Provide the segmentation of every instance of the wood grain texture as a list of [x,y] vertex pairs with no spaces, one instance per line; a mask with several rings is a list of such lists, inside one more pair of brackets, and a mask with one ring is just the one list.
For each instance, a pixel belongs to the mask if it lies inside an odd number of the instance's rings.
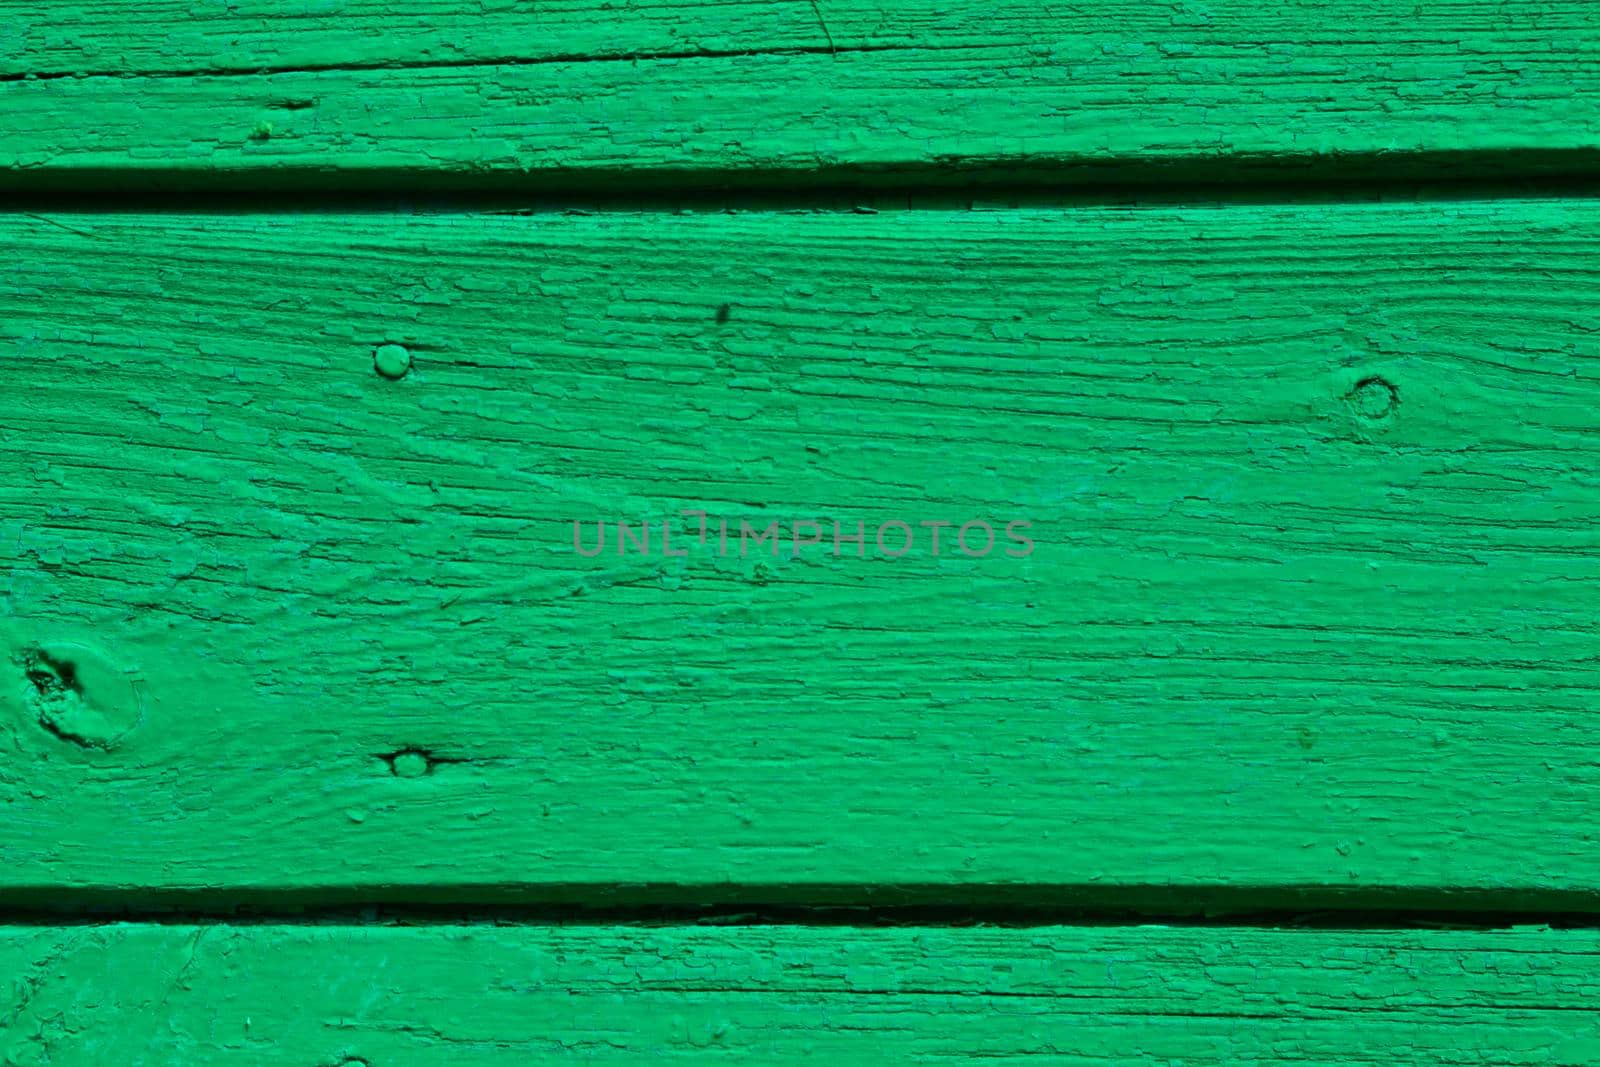
[[1600,975],[1600,939],[1591,931],[1281,931],[1139,928],[940,929],[524,927],[342,928],[115,926],[0,930],[0,960],[13,979],[0,995],[0,1038],[15,1065],[162,1064],[477,1065],[694,1062],[975,1063],[1016,1056],[1037,1064],[1405,1064],[1588,1065],[1600,1054],[1600,1014],[1592,994]]
[[[1591,892],[1600,887],[1593,818],[1600,796],[1594,587],[1600,575],[1599,203],[1487,203],[807,214],[5,216],[0,230],[14,258],[0,278],[0,531],[6,674],[0,682],[0,886],[9,892],[147,887],[539,898],[569,885],[816,886],[1282,886]],[[1032,521],[1029,556],[932,554],[925,531],[907,556],[764,545],[744,556],[676,534],[680,557],[574,553],[572,520],[660,520],[691,507],[737,522]],[[410,357],[397,381],[374,370],[384,345]]]
[[1112,0],[1073,5],[869,0],[515,4],[452,0],[351,0],[336,4],[51,3],[7,0],[0,13],[0,181],[53,190],[70,181],[179,182],[255,174],[265,183],[298,175],[321,184],[440,177],[656,182],[668,174],[729,181],[759,170],[791,182],[806,174],[1043,168],[1058,179],[1113,180],[1132,167],[1319,163],[1425,155],[1431,173],[1594,165],[1600,141],[1600,14],[1588,0],[1518,0],[1398,6],[1369,0],[1267,4],[1238,0],[1157,4]]

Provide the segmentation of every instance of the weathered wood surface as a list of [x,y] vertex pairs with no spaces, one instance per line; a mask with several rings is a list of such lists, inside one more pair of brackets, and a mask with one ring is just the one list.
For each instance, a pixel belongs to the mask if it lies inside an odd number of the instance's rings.
[[1139,928],[944,929],[523,927],[341,928],[114,926],[0,930],[0,960],[11,980],[0,994],[0,1036],[14,1064],[131,1064],[502,1065],[537,1063],[815,1062],[847,1064],[984,1062],[1015,1056],[1034,1064],[1404,1064],[1589,1065],[1600,1055],[1600,939],[1593,931],[1282,931]]
[[[623,883],[756,887],[995,885],[1597,890],[1596,580],[1600,580],[1600,203],[1536,201],[1193,209],[806,214],[5,216],[0,228],[12,260],[0,277],[0,536],[7,674],[0,688],[0,886],[10,895],[137,887],[539,897],[563,887]],[[818,519],[824,545],[721,553],[675,530],[674,557],[574,553],[571,520],[661,520],[686,508],[738,521]],[[1032,521],[1033,553],[968,558],[950,544],[888,559],[869,532],[884,522]],[[868,524],[866,559],[831,544],[833,522]]]
[[666,171],[708,182],[772,170],[782,180],[876,169],[1047,170],[1058,178],[1104,180],[1126,176],[1125,165],[1171,164],[1179,177],[1219,163],[1371,165],[1413,152],[1431,173],[1593,167],[1600,142],[1600,12],[1587,0],[1398,5],[1367,0],[1265,4],[1250,0],[1165,4],[1110,0],[1075,5],[871,0],[515,4],[454,0],[352,0],[336,4],[64,3],[8,0],[0,12],[0,182],[54,189],[66,182],[133,181],[219,180],[254,173],[271,182],[298,175],[318,184],[450,176],[482,181],[494,175],[658,183]]

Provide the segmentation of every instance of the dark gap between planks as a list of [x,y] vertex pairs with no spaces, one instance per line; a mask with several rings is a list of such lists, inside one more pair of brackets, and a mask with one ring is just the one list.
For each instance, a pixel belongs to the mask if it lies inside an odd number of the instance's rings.
[[643,925],[1007,927],[1145,925],[1279,929],[1503,929],[1532,926],[1572,929],[1600,929],[1600,892],[1556,890],[1432,890],[1428,889],[1093,887],[1073,886],[733,887],[568,885],[533,891],[477,886],[340,890],[311,888],[238,890],[198,889],[20,888],[0,892],[0,926],[48,926],[134,922],[175,925],[203,922],[266,925]]
[[1473,151],[1259,158],[1240,157],[1022,166],[995,164],[883,168],[837,167],[815,170],[582,169],[539,172],[390,170],[301,167],[231,170],[59,170],[48,168],[0,170],[0,211],[253,213],[257,212],[437,210],[606,210],[741,209],[892,210],[981,205],[993,207],[1131,205],[1281,204],[1409,200],[1440,201],[1539,197],[1590,198],[1600,195],[1600,148],[1530,152]]

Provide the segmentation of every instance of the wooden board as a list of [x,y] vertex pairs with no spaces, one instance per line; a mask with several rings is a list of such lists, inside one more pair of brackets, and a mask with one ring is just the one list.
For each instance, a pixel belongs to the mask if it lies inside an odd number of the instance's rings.
[[[0,688],[0,888],[32,904],[135,889],[353,897],[537,900],[643,883],[677,899],[865,897],[875,887],[1039,887],[1031,900],[1179,885],[1200,887],[1592,894],[1600,886],[1595,583],[1600,577],[1599,203],[1480,203],[808,214],[6,216],[0,226],[12,262],[0,276],[0,536],[7,674]],[[994,523],[1000,544],[983,559],[930,546],[925,521]],[[819,521],[825,544],[737,546],[738,523]],[[617,552],[615,523],[671,518],[674,557]],[[601,558],[574,552],[573,521],[613,523]],[[706,545],[689,536],[684,508],[713,516]],[[866,523],[864,558],[831,540]],[[1030,521],[1031,554],[1001,531]],[[735,545],[719,550],[717,517],[734,524]]]
[[18,1065],[160,1064],[489,1065],[541,1063],[812,1062],[820,1055],[837,1064],[974,1063],[1019,1056],[1034,1064],[1406,1064],[1587,1065],[1600,1055],[1600,1011],[1594,1003],[1600,940],[1593,931],[1286,931],[1138,928],[943,929],[522,927],[347,928],[115,926],[0,930],[0,960],[13,979],[0,994],[0,1039]]
[[0,6],[0,180],[9,188],[215,183],[340,185],[445,181],[596,186],[750,181],[769,171],[779,183],[876,174],[1044,173],[1054,180],[1237,178],[1240,165],[1289,165],[1304,173],[1427,173],[1453,176],[1593,170],[1600,141],[1600,14],[1588,0],[1520,0],[1491,4],[1393,5],[1367,0],[1270,4],[1239,0],[1155,4],[1117,0],[1071,5],[873,0],[513,4],[435,0],[139,5],[12,0]]

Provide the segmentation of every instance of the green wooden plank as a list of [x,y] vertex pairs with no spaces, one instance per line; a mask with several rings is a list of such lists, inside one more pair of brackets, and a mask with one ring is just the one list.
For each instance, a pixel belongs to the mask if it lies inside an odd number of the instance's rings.
[[1033,1064],[1316,1064],[1589,1065],[1600,1055],[1600,1013],[1592,993],[1600,977],[1600,938],[1592,931],[1286,931],[1138,928],[943,929],[522,927],[371,928],[244,926],[102,926],[48,929],[0,928],[0,959],[13,978],[0,998],[0,1042],[10,1046],[9,1064],[141,1064],[496,1065],[539,1063],[813,1062],[818,1055],[838,1064],[977,1063],[1018,1056]]
[[1215,176],[1240,163],[1379,167],[1415,152],[1424,171],[1593,167],[1600,140],[1600,13],[1586,0],[1396,6],[1371,0],[1270,4],[1233,0],[1167,5],[1105,0],[1063,8],[1027,3],[855,0],[612,4],[588,0],[529,6],[443,0],[350,0],[337,4],[193,4],[162,0],[150,4],[5,2],[0,7],[0,179],[15,188],[110,180],[217,181],[244,176],[331,184],[427,176],[473,180],[648,181],[651,171],[709,180],[768,170],[779,180],[882,169],[1044,171],[1063,179],[1110,180],[1151,164]]
[[[1595,583],[1600,577],[1599,203],[1507,202],[789,214],[8,216],[0,224],[13,261],[0,277],[0,561],[5,577],[0,886],[11,895],[156,889],[541,898],[571,886],[649,883],[800,897],[826,886],[1195,886],[1593,893],[1600,888]],[[574,552],[572,523],[674,521],[672,548],[590,557]],[[970,558],[920,523],[989,521],[998,547]],[[739,547],[738,525],[775,522],[787,540]],[[787,531],[801,518],[821,523],[826,541],[794,550]],[[683,509],[709,512],[713,534],[701,546]],[[1029,521],[1029,555],[1003,531]]]

